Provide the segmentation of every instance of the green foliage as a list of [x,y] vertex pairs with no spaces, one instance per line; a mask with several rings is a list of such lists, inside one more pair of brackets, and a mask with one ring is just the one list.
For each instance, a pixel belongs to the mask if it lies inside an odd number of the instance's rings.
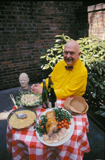
[[[101,100],[105,98],[105,41],[102,41],[101,39],[90,36],[91,37],[86,37],[78,39],[77,42],[78,42],[80,46],[81,56],[80,58],[86,67],[88,71],[88,85],[87,89],[86,94],[88,94],[88,97],[96,99]],[[70,37],[63,34],[61,35],[56,35],[55,37],[55,41],[49,49],[45,50],[42,51],[42,56],[39,58],[41,59],[40,64],[42,69],[45,70],[49,69],[49,67],[52,71],[56,63],[63,59],[64,45],[71,39]]]
[[[82,52],[81,57],[81,59],[84,64],[87,68],[88,72],[88,87],[86,93],[87,93],[89,97],[90,95],[89,99],[92,95],[92,97],[95,101],[100,100],[98,101],[104,100],[105,96],[105,41],[100,40],[99,38],[95,38],[91,36],[90,37],[82,38],[76,41],[79,43],[81,52]],[[105,111],[101,110],[103,109],[98,109],[100,110],[94,113],[101,115],[99,116],[101,116],[105,117]]]
[[95,98],[95,97],[101,100],[105,97],[105,42],[100,40],[99,38],[95,38],[91,36],[92,37],[82,38],[76,41],[79,43],[81,52],[82,52],[81,57],[81,59],[84,64],[87,68],[88,72],[88,82],[89,88],[88,92],[91,92],[92,97]]

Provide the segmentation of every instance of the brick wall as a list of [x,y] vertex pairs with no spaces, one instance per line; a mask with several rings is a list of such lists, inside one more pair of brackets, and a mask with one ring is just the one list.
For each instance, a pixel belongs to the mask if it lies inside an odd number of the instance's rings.
[[105,40],[105,3],[99,3],[99,4],[88,6],[88,16],[89,30],[89,35],[94,35],[92,36],[97,37],[103,40]]
[[75,31],[76,27],[75,23],[76,21],[75,12],[83,3],[79,1],[75,2],[71,1],[0,1],[0,90],[2,90],[20,86],[18,78],[21,72],[26,72],[29,76],[30,80],[30,84],[36,83],[41,81],[43,72],[38,64],[38,61],[41,54],[41,49],[48,48],[53,43],[55,39],[55,35],[60,34],[64,34],[69,36],[74,39],[78,39],[78,36]]

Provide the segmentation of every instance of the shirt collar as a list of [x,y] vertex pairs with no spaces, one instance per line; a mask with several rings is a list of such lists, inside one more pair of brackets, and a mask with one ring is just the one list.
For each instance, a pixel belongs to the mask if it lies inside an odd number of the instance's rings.
[[[77,67],[80,63],[81,59],[80,61],[80,57],[76,62],[76,63],[73,64],[73,69]],[[64,64],[64,66],[67,66],[66,62],[63,60]]]

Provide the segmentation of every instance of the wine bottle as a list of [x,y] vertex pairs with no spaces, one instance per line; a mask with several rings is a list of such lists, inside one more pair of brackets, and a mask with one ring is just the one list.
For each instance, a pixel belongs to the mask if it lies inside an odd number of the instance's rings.
[[46,84],[45,81],[47,80],[43,79],[43,84],[42,97],[42,107],[44,108],[48,108],[48,93],[46,88]]
[[49,105],[49,107],[51,102],[51,107],[54,108],[55,106],[56,99],[56,95],[54,89],[54,85],[51,80],[51,75],[49,76],[49,80],[48,93]]
[[49,82],[48,80],[48,96],[49,98],[49,94],[51,91],[51,86],[52,82],[51,79],[51,75],[49,75],[48,78]]

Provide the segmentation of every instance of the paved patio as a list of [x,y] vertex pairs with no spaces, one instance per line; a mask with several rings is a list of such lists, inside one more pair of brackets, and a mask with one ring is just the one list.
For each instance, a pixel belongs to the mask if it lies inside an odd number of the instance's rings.
[[[89,153],[85,153],[84,158],[83,160],[104,160],[105,158],[105,132],[94,123],[90,117],[88,117],[89,121],[89,129],[88,138],[90,145],[90,147],[91,149]],[[14,94],[13,95],[15,99],[18,94],[18,91],[19,87],[15,87],[17,88],[8,89],[3,91],[0,91],[0,112],[3,112],[4,110],[8,110],[7,111],[13,108],[14,105],[10,97],[10,94]],[[6,131],[7,121],[5,120],[1,120],[0,123],[0,160],[12,160],[12,156],[11,154],[7,152],[6,145]]]

